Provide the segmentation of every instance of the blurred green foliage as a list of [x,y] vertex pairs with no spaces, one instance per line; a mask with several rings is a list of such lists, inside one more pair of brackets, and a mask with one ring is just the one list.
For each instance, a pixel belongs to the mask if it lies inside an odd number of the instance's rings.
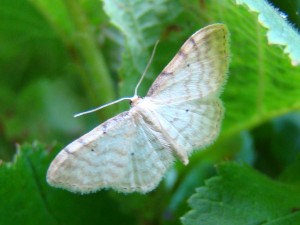
[[[185,224],[299,224],[300,156],[300,67],[292,66],[291,60],[282,46],[268,44],[267,29],[258,22],[258,13],[249,10],[246,5],[237,5],[235,0],[180,1],[166,0],[102,0],[20,0],[16,1],[2,0],[0,7],[0,217],[0,225],[15,224],[181,224],[180,216]],[[222,96],[226,110],[222,131],[218,140],[210,148],[193,153],[189,165],[185,167],[179,162],[171,169],[157,189],[147,195],[133,194],[126,195],[108,190],[102,190],[95,194],[81,196],[50,187],[45,180],[45,174],[50,162],[62,147],[108,118],[130,107],[126,102],[105,109],[87,116],[73,119],[75,113],[106,103],[120,97],[131,96],[135,86],[144,69],[156,40],[160,41],[153,63],[139,91],[140,96],[144,95],[153,81],[166,64],[170,61],[184,41],[194,32],[204,26],[217,22],[226,23],[231,34],[231,62],[228,82]],[[291,24],[299,27],[300,0],[279,1],[273,0],[274,4],[286,13]],[[298,51],[299,46],[292,41],[287,44]],[[241,163],[220,163],[229,160]],[[272,11],[267,15],[271,17],[276,13]],[[218,175],[214,167],[218,163]],[[284,26],[291,27],[283,20]]]

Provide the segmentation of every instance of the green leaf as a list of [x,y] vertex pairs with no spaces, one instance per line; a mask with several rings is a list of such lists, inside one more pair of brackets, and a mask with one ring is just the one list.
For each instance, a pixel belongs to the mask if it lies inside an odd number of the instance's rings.
[[229,70],[229,77],[228,82],[221,97],[223,99],[226,110],[223,126],[220,137],[215,147],[222,152],[222,142],[244,130],[249,130],[274,118],[289,112],[300,109],[300,68],[291,66],[288,58],[276,45],[269,45],[266,36],[267,30],[260,25],[257,21],[256,14],[249,12],[247,8],[243,6],[238,6],[231,1],[225,1],[211,0],[199,14],[209,13],[212,21],[222,21],[227,25],[231,34],[231,62]]
[[[233,129],[238,129],[249,128],[290,111],[300,108],[300,93],[299,89],[300,79],[298,75],[300,74],[300,69],[291,67],[286,57],[277,46],[269,45],[266,38],[266,29],[262,28],[256,21],[256,15],[250,12],[247,12],[245,8],[239,7],[237,12],[235,6],[229,3],[225,3],[220,7],[235,14],[235,18],[238,22],[234,22],[234,19],[228,14],[224,15],[224,20],[229,26],[231,33],[232,65],[231,63],[229,80],[224,93],[225,106],[227,110],[225,125]],[[237,96],[239,102],[230,100]],[[244,128],[243,125],[244,121],[246,123]]]
[[300,186],[300,173],[299,175],[300,167],[300,155],[299,153],[295,161],[291,164],[280,174],[279,179],[279,180],[283,182],[288,183],[294,184]]
[[48,23],[52,28],[62,39],[64,41],[69,44],[70,44],[70,40],[67,40],[71,37],[75,30],[74,24],[73,24],[69,15],[67,7],[63,1],[57,0],[48,1],[46,0],[33,0],[29,3],[31,3],[33,7],[35,7],[38,12],[46,19]]
[[300,132],[300,117],[299,113],[289,113],[273,120],[260,126],[252,131],[255,141],[255,147],[257,154],[257,158],[255,164],[256,168],[273,177],[277,177],[280,173],[296,161],[297,157],[300,153],[300,144],[299,140]]
[[[253,142],[253,138],[249,132],[243,131],[245,132],[241,132],[239,137],[240,139],[240,146],[232,146],[230,147],[235,147],[238,151],[236,155],[235,156],[235,160],[239,162],[243,162],[249,164],[249,165],[253,165],[254,164],[256,160],[256,156]],[[234,143],[237,144],[239,143],[238,140],[235,140]]]
[[300,199],[300,188],[295,186],[287,185],[274,181],[258,173],[246,165],[239,165],[235,163],[223,163],[218,168],[219,175],[208,180],[205,186],[198,189],[196,193],[189,199],[189,203],[192,208],[182,219],[183,224],[188,225],[200,224],[207,225],[213,225],[218,224],[227,225],[249,225],[262,224],[271,225],[300,224],[300,213],[299,209]]
[[[94,31],[100,26],[90,23],[89,19],[95,19],[90,10],[86,12],[82,10],[74,16],[82,18],[81,13],[87,22],[79,30],[69,12],[65,1],[43,1],[35,0],[31,1],[23,0],[15,2],[5,0],[1,1],[0,18],[0,44],[0,70],[1,78],[0,82],[1,96],[1,122],[3,141],[4,145],[0,152],[0,157],[14,154],[11,148],[15,142],[31,141],[37,139],[50,142],[54,139],[68,141],[73,139],[87,129],[87,124],[97,116],[76,120],[72,117],[75,113],[92,106],[91,102],[96,98],[97,106],[101,101],[106,102],[114,98],[114,88],[101,79],[107,79],[111,82],[110,74],[103,72],[106,66],[105,62],[98,60],[99,48]],[[97,14],[101,15],[101,6],[98,0],[88,1],[94,4],[94,10],[100,9]],[[101,111],[106,117],[114,113],[111,107],[109,111]],[[89,37],[87,41],[81,41],[86,37],[85,33],[86,29]],[[72,1],[75,5],[79,1]],[[86,119],[85,123],[81,122]],[[85,44],[89,46],[87,49]]]
[[0,45],[0,67],[1,79],[0,83],[3,83],[13,89],[19,90],[25,86],[37,77],[43,76],[51,78],[63,73],[65,67],[61,66],[69,62],[66,51],[47,22],[29,2],[22,0],[13,3],[10,1],[5,0],[1,1],[0,18],[0,41],[5,44]]
[[263,0],[259,1],[253,0],[236,0],[237,4],[246,4],[250,10],[258,13],[259,14],[258,18],[260,23],[265,27],[268,28],[267,36],[270,44],[276,44],[285,46],[284,52],[288,54],[291,59],[293,65],[300,65],[300,47],[299,49],[300,37],[299,32],[288,23],[286,19],[287,16],[284,13],[280,12],[271,6],[267,1]]
[[[3,111],[13,111],[17,114],[24,115],[21,117],[12,116],[4,119],[3,126],[5,129],[5,134],[8,139],[17,139],[22,136],[29,141],[38,139],[43,140],[52,138],[58,140],[64,140],[59,137],[61,134],[64,138],[65,133],[76,135],[80,134],[81,129],[85,125],[79,120],[75,120],[73,117],[74,111],[79,108],[78,103],[68,96],[72,96],[69,87],[65,87],[65,83],[58,81],[51,81],[45,78],[37,80],[24,88],[16,94],[12,93],[10,94],[14,98],[14,107],[12,108],[11,104],[5,105]],[[52,90],[57,89],[56,95],[53,95]]]
[[18,148],[18,152],[13,163],[0,163],[0,181],[1,185],[0,192],[0,205],[2,206],[0,212],[0,224],[23,224],[30,225],[43,224],[47,225],[58,224],[68,224],[72,225],[81,224],[129,224],[129,221],[134,223],[134,219],[130,216],[123,214],[114,200],[108,196],[108,192],[100,192],[100,193],[82,196],[53,188],[48,185],[45,178],[48,166],[51,160],[57,152],[58,147],[53,148],[50,156],[46,153],[45,146],[36,143],[32,145],[27,144]]
[[[85,87],[85,93],[89,96],[89,100],[95,104],[103,104],[114,99],[115,94],[111,77],[102,52],[96,37],[97,25],[92,23],[90,20],[94,19],[90,10],[88,12],[84,11],[85,4],[81,5],[80,1],[61,1],[57,0],[53,1],[49,0],[42,1],[38,0],[29,1],[21,0],[13,4],[9,1],[5,0],[1,4],[0,15],[1,22],[0,27],[1,32],[0,36],[0,40],[5,41],[5,45],[0,46],[0,55],[5,61],[3,62],[4,66],[0,63],[1,68],[11,67],[15,61],[21,64],[13,67],[14,70],[18,69],[22,74],[26,73],[30,76],[40,76],[67,75],[66,71],[73,75],[73,79],[81,78],[81,85]],[[89,1],[95,4],[95,10],[98,6],[98,14],[104,16],[100,3],[96,0]],[[55,62],[54,66],[59,66],[58,71],[49,70],[48,66]],[[102,111],[101,113],[106,112],[106,117],[113,114],[113,111]],[[22,80],[19,82],[23,85],[22,78],[25,76],[15,76]],[[7,74],[6,70],[3,74]]]

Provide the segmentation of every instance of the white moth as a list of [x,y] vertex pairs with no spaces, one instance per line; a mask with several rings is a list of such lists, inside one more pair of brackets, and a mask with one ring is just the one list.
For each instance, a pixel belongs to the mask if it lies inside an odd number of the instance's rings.
[[112,188],[121,192],[140,192],[145,193],[154,189],[159,183],[165,173],[173,162],[177,158],[187,165],[189,156],[193,151],[204,147],[212,143],[218,135],[223,115],[223,108],[219,96],[226,79],[226,75],[229,61],[228,38],[228,30],[224,24],[213,24],[198,31],[187,40],[172,60],[159,75],[144,98],[139,97],[135,94],[130,100],[131,107],[129,111],[124,112],[108,120],[67,146],[58,154],[49,167],[47,174],[47,180],[50,185],[68,190],[73,192],[88,193],[104,188]]

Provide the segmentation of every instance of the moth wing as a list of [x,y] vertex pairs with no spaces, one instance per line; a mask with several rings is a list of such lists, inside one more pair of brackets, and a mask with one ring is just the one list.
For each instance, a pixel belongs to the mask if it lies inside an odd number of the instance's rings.
[[228,40],[228,31],[225,25],[219,24],[208,26],[198,31],[189,38],[183,45],[179,51],[156,79],[148,92],[147,96],[156,106],[155,111],[159,120],[162,125],[162,129],[168,131],[171,140],[174,140],[174,145],[178,146],[175,151],[177,156],[186,164],[188,163],[188,156],[196,149],[202,148],[212,143],[219,133],[224,110],[221,102],[218,98],[222,87],[226,80],[229,59]]
[[186,164],[188,163],[188,157],[194,150],[206,147],[214,141],[219,134],[221,123],[223,116],[223,107],[221,101],[218,99],[201,100],[203,99],[195,99],[182,102],[177,102],[166,105],[160,105],[156,107],[155,111],[160,124],[162,124],[164,130],[168,131],[171,140],[174,140],[179,148],[176,149],[177,156]]
[[69,190],[68,191],[85,193],[94,192],[103,188],[112,188],[121,192],[140,192],[144,193],[152,190],[158,185],[162,177],[174,159],[170,151],[166,150],[167,143],[162,142],[163,138],[160,133],[153,131],[140,117],[132,115],[129,111],[120,114],[100,125],[85,135],[68,145],[58,154],[49,167],[47,174],[47,182],[53,186]]
[[219,95],[222,85],[225,83],[229,60],[228,39],[228,31],[225,25],[221,24],[214,24],[201,29],[191,36],[183,45],[179,51],[171,61],[164,69],[153,83],[147,94],[147,96],[164,103],[177,102],[201,98],[205,98]]

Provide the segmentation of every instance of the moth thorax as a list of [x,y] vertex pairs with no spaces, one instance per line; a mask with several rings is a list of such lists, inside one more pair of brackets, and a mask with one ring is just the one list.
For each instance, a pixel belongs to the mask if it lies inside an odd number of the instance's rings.
[[130,105],[133,107],[137,105],[142,98],[136,95],[137,96],[133,96],[130,100]]

